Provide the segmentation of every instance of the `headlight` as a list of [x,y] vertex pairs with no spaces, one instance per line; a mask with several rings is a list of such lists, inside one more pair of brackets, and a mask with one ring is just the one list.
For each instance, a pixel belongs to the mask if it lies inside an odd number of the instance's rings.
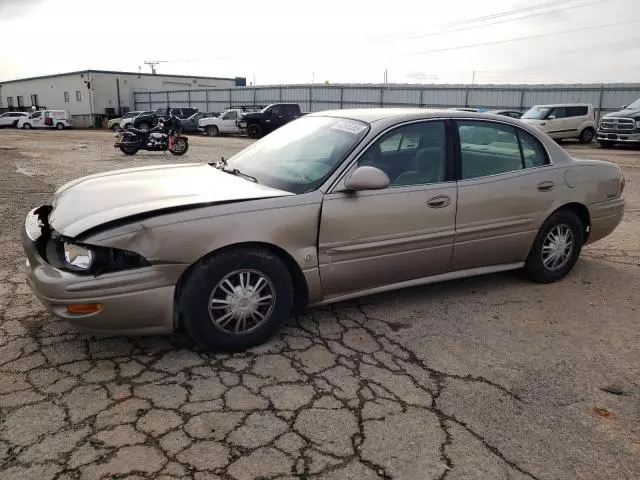
[[71,268],[84,271],[90,269],[93,265],[95,259],[95,255],[93,251],[86,247],[64,242],[63,245],[64,258],[67,265]]

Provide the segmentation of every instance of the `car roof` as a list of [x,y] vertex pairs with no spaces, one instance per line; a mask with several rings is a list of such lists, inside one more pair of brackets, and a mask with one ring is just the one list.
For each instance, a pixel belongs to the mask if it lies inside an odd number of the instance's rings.
[[[441,108],[436,109],[424,108],[373,108],[371,109],[354,109],[332,110],[312,113],[308,116],[326,116],[353,119],[363,121],[369,123],[390,119],[405,120],[436,118],[470,118],[487,119],[488,112],[472,112]],[[508,120],[509,117],[500,118],[501,121]]]

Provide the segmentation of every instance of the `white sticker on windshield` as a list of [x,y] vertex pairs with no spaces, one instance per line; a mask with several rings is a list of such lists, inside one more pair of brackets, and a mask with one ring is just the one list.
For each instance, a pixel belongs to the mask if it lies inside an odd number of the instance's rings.
[[357,134],[361,132],[366,129],[366,126],[358,122],[348,121],[343,121],[338,122],[331,126],[332,129],[344,131],[353,134]]

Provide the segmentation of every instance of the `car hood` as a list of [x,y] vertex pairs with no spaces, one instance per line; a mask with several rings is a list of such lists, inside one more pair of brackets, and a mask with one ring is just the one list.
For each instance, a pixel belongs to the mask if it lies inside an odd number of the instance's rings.
[[604,115],[604,118],[612,117],[616,117],[620,118],[622,117],[629,118],[640,119],[640,109],[624,109],[619,111],[608,113]]
[[167,165],[118,170],[85,177],[69,182],[56,191],[52,205],[53,209],[49,217],[49,223],[54,230],[67,237],[74,237],[92,228],[111,222],[143,214],[161,213],[183,207],[187,208],[220,203],[292,195],[291,193],[260,185],[244,178],[225,173],[207,164],[184,164],[180,165]]

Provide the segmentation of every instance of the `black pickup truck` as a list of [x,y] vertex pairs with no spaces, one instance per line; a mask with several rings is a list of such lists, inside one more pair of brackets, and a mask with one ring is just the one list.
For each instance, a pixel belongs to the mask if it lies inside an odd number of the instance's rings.
[[246,132],[250,138],[259,138],[275,130],[285,124],[303,115],[298,104],[279,103],[269,105],[258,112],[248,113],[239,118],[235,123],[241,130]]
[[602,118],[597,133],[597,140],[603,148],[612,147],[617,144],[640,145],[640,99],[636,99],[633,103],[622,108],[622,110],[606,114]]

